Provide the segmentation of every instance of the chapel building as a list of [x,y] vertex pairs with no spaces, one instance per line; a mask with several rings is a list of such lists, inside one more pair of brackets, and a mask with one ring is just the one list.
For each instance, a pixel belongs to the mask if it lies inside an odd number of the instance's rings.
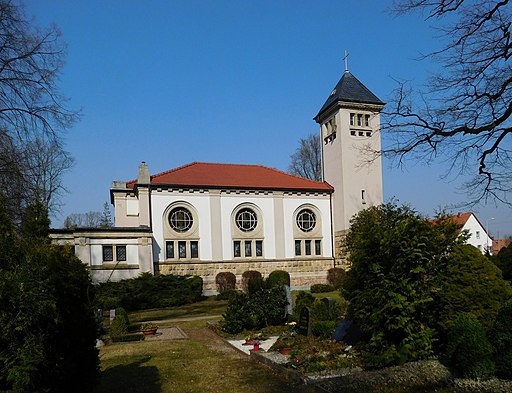
[[380,157],[366,155],[380,151],[380,112],[385,105],[350,72],[346,70],[314,119],[320,126],[323,182],[313,181],[260,165],[230,164],[195,162],[161,173],[151,175],[148,165],[144,161],[139,165],[137,179],[129,181],[114,181],[110,192],[115,221],[114,228],[81,228],[52,230],[54,243],[74,245],[76,254],[91,270],[93,281],[100,282],[135,277],[144,272],[156,274],[198,275],[202,277],[205,292],[215,291],[215,276],[221,272],[233,272],[240,284],[243,272],[256,269],[265,277],[276,269],[290,272],[292,288],[304,288],[314,283],[326,283],[328,268],[344,265],[341,243],[353,215],[365,208],[382,203],[382,173]]

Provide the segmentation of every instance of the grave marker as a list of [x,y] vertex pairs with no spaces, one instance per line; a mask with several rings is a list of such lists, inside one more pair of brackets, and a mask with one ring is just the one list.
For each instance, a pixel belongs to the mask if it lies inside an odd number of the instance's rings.
[[311,312],[309,307],[304,307],[301,309],[298,327],[298,333],[302,335],[309,336],[312,334],[311,331]]

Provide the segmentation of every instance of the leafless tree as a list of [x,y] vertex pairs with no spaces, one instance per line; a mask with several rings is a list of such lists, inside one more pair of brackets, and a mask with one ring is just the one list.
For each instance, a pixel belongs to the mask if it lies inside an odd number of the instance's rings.
[[426,91],[415,92],[408,82],[399,83],[394,100],[388,104],[384,112],[382,130],[394,136],[391,145],[383,147],[383,153],[392,156],[402,165],[406,157],[430,161],[436,159],[444,160],[449,163],[446,176],[468,176],[471,180],[464,184],[472,203],[490,199],[507,202],[507,193],[512,187],[511,135],[512,127],[512,72],[511,7],[508,0],[394,0],[394,11],[401,14],[419,11],[438,29],[442,47],[423,58],[440,63],[442,71],[430,79]]
[[318,134],[312,133],[305,138],[301,138],[299,142],[299,146],[295,152],[291,156],[291,162],[289,166],[289,173],[312,180],[321,181],[322,179],[321,164],[321,151],[320,138]]
[[[65,108],[65,99],[60,93],[57,84],[65,56],[65,48],[60,39],[60,33],[55,26],[45,29],[37,29],[25,15],[22,8],[13,0],[0,0],[0,191],[13,208],[11,212],[15,214],[17,208],[26,206],[37,193],[29,192],[33,184],[26,182],[33,179],[34,169],[33,165],[41,156],[28,160],[26,154],[43,141],[44,147],[51,150],[51,155],[57,159],[57,163],[52,163],[50,173],[39,172],[35,185],[43,185],[42,195],[47,205],[52,207],[52,199],[61,189],[60,180],[56,179],[69,164],[69,157],[62,149],[61,139],[62,131],[70,127],[78,117],[78,113]],[[13,188],[14,193],[9,192],[9,188]],[[55,171],[56,166],[61,168]],[[50,167],[45,163],[46,168]]]
[[27,144],[24,153],[24,159],[22,165],[24,169],[26,187],[33,195],[38,194],[39,198],[47,210],[54,213],[60,206],[60,198],[66,190],[62,182],[63,174],[70,170],[74,163],[74,159],[57,144],[53,141],[44,141],[41,139],[37,139]]
[[83,213],[74,213],[67,216],[64,222],[64,227],[69,229],[78,228],[96,228],[101,226],[102,220],[102,213],[97,211],[91,211]]

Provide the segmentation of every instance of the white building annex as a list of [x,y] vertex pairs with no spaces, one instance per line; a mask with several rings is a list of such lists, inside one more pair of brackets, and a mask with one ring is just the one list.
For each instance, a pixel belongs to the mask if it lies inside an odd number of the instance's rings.
[[215,290],[215,276],[220,272],[233,272],[240,283],[242,273],[248,270],[259,270],[265,277],[274,270],[285,270],[290,273],[292,288],[326,282],[327,270],[341,263],[338,243],[349,225],[350,218],[362,209],[382,203],[382,174],[380,158],[362,166],[361,150],[380,150],[380,112],[385,105],[349,72],[345,72],[315,118],[321,129],[323,182],[312,181],[259,165],[244,165],[194,162],[165,172],[151,175],[149,166],[144,162],[139,165],[137,179],[129,181],[114,181],[110,193],[114,211],[115,223],[113,229],[86,228],[53,230],[52,237],[57,244],[74,244],[76,255],[90,267],[94,282],[135,277],[144,272],[159,274],[197,275],[202,276],[205,290]]
[[474,213],[470,212],[465,212],[449,217],[455,222],[461,226],[461,232],[467,232],[469,236],[467,243],[479,249],[483,254],[487,253],[493,254],[493,240],[488,232],[488,228],[482,225]]

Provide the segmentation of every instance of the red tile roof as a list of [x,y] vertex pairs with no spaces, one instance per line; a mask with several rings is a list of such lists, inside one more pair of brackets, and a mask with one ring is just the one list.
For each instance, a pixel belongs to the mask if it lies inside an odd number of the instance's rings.
[[[179,187],[206,188],[249,189],[283,190],[332,192],[334,188],[327,183],[314,181],[299,177],[274,169],[258,165],[225,164],[193,162],[187,165],[151,176],[151,185],[155,186],[157,185]],[[128,187],[133,188],[137,182],[136,179],[126,183]]]
[[464,226],[473,213],[471,212],[467,212],[465,213],[459,213],[456,215],[450,217],[453,221],[462,226]]

